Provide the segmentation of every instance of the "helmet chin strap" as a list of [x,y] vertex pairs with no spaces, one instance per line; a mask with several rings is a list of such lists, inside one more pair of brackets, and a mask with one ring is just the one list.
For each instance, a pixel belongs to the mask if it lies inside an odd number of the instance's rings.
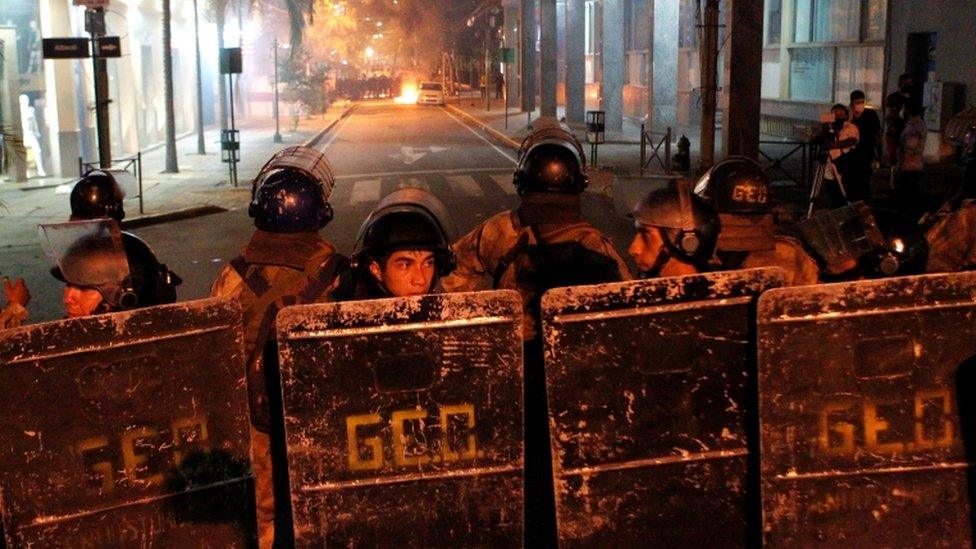
[[652,264],[648,270],[639,272],[639,277],[642,279],[654,278],[660,276],[660,272],[673,256],[667,246],[663,246]]

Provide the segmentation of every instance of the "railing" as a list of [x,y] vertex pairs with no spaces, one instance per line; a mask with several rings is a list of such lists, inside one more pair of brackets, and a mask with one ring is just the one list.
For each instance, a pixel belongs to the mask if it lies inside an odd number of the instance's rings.
[[[804,188],[808,187],[812,177],[814,160],[816,155],[813,143],[806,141],[789,141],[761,140],[759,152],[761,163],[767,163],[764,167],[764,171],[771,180],[774,175],[784,175],[791,181]],[[790,159],[795,160],[798,152],[800,163],[798,174],[796,165],[789,166]],[[763,145],[776,145],[780,146],[779,150],[773,151],[768,148],[763,151]]]
[[144,214],[142,163],[141,152],[137,152],[135,156],[114,160],[109,168],[101,168],[98,161],[85,161],[80,156],[78,160],[79,173],[83,175],[89,171],[98,169],[102,169],[123,171],[131,173],[138,183],[138,188],[139,210],[140,214]]
[[672,128],[669,126],[664,134],[647,131],[644,122],[641,125],[641,141],[640,174],[643,175],[646,168],[656,159],[666,174],[670,174],[672,170],[671,154]]

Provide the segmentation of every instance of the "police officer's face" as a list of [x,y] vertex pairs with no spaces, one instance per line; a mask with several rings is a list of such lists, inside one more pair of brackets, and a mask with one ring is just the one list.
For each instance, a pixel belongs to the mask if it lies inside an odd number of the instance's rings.
[[390,292],[393,296],[398,297],[421,295],[428,293],[432,288],[436,271],[434,254],[430,251],[422,250],[406,250],[392,253],[382,267],[374,261],[370,266],[371,272]]
[[70,285],[65,286],[63,297],[63,301],[68,318],[73,318],[91,315],[102,302],[103,298],[97,290]]
[[634,260],[640,272],[649,272],[656,263],[665,246],[663,239],[658,229],[654,227],[642,226],[637,228],[633,241],[628,248],[628,252]]

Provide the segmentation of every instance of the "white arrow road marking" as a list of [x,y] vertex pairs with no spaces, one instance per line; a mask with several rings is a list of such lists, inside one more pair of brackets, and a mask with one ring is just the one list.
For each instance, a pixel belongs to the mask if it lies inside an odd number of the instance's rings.
[[436,146],[417,148],[406,146],[402,146],[399,153],[389,156],[392,158],[402,160],[405,165],[409,165],[414,163],[421,159],[428,154],[442,152],[448,150],[448,148]]

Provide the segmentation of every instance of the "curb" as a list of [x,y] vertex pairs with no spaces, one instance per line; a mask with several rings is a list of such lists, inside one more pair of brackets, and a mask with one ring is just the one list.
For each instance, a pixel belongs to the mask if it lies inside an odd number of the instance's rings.
[[305,146],[311,147],[315,147],[321,139],[325,137],[338,123],[349,116],[358,107],[359,103],[353,102],[346,110],[317,134],[304,143]]
[[503,132],[495,129],[486,123],[462,109],[451,104],[445,104],[443,107],[466,118],[494,137],[510,147],[517,150],[522,144],[516,141]]
[[124,220],[119,224],[123,230],[135,229],[158,224],[195,218],[229,211],[228,209],[212,205],[205,205],[166,212],[158,214],[143,215],[139,217]]

